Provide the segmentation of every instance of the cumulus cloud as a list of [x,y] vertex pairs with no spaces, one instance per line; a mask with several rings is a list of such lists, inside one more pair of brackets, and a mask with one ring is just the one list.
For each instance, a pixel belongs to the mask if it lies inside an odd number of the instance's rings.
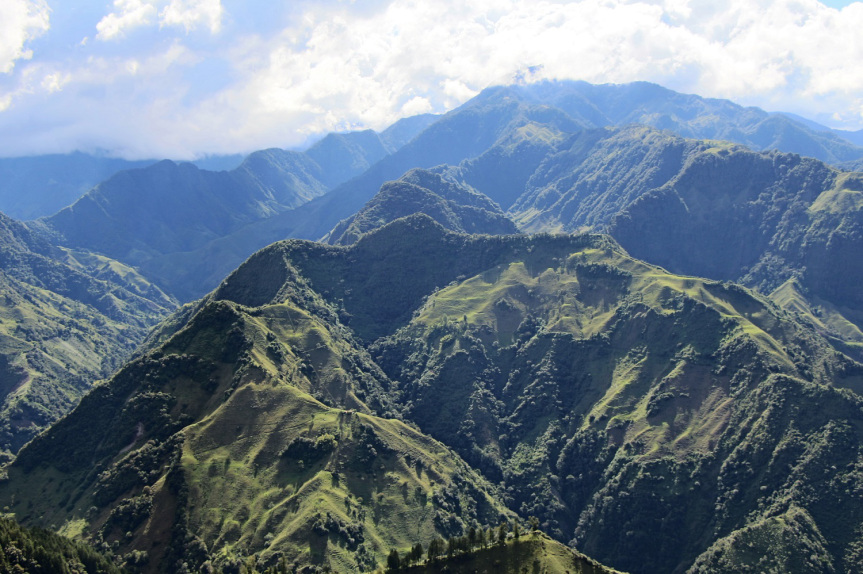
[[531,66],[538,66],[533,78],[575,78],[599,83],[650,80],[679,90],[732,99],[826,117],[839,93],[849,104],[846,111],[854,122],[861,123],[859,94],[863,92],[863,47],[855,30],[863,26],[863,5],[852,5],[840,13],[813,0],[734,0],[724,4],[695,0],[542,2],[492,1],[418,3],[396,0],[370,15],[356,14],[349,9],[308,9],[297,23],[269,43],[265,55],[245,81],[221,95],[229,101],[254,102],[255,112],[248,115],[250,128],[269,126],[264,118],[273,117],[296,123],[301,133],[345,129],[356,124],[382,128],[410,109],[409,101],[423,102],[423,110],[446,111],[491,84],[509,81]]
[[180,26],[188,32],[203,25],[212,33],[218,32],[221,26],[222,8],[220,0],[114,0],[114,11],[103,17],[96,26],[98,32],[96,37],[101,40],[112,40],[125,35],[127,31],[157,23],[161,26]]
[[[282,6],[260,0],[114,0],[110,14],[95,15],[97,38],[112,41],[84,43],[64,60],[40,61],[38,55],[15,70],[16,90],[0,92],[0,134],[10,133],[13,110],[40,109],[44,120],[63,125],[68,143],[114,149],[128,156],[190,157],[202,153],[224,153],[298,144],[327,131],[369,127],[381,129],[404,115],[451,110],[491,84],[549,78],[578,79],[599,83],[649,80],[676,90],[798,113],[840,127],[863,128],[863,3],[856,2],[838,11],[813,0],[605,0],[556,1],[488,0],[418,2],[411,0],[382,0],[359,2],[299,0]],[[0,136],[0,153],[8,152],[8,137]],[[35,149],[38,135],[31,128],[27,137]],[[28,35],[45,28],[30,27]]]
[[101,40],[111,40],[122,36],[130,30],[144,26],[151,23],[157,14],[155,3],[142,0],[114,0],[114,7],[116,11],[108,14],[97,23],[96,28],[98,32],[96,37]]
[[181,26],[188,32],[203,24],[212,33],[217,33],[221,28],[222,8],[220,0],[173,0],[160,12],[160,23],[164,25],[176,25]]
[[29,41],[39,36],[49,29],[49,20],[50,10],[44,0],[4,0],[0,5],[0,73],[7,74],[12,72],[16,61],[22,59],[31,59],[32,51],[26,48]]

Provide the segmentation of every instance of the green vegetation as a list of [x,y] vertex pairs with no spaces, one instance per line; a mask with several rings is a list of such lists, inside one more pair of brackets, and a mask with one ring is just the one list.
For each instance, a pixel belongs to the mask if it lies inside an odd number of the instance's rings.
[[[674,104],[675,96],[650,85],[632,85],[614,101],[581,106],[605,91],[576,84],[496,88],[432,124],[401,148],[372,133],[328,137],[306,155],[272,150],[254,154],[235,172],[212,174],[169,163],[120,175],[47,222],[3,223],[0,387],[7,392],[7,456],[65,410],[96,380],[106,378],[71,412],[21,450],[0,490],[16,519],[90,541],[142,571],[484,571],[604,571],[561,546],[565,543],[617,568],[635,572],[858,571],[863,569],[863,501],[856,486],[863,478],[863,335],[861,177],[794,154],[753,152],[716,139],[735,130],[768,146],[779,132],[802,138],[784,119],[683,97],[691,114],[653,109],[652,123],[711,138],[698,142],[643,126],[609,127],[635,118],[624,103],[640,93]],[[155,276],[186,299],[216,284],[226,270],[268,241],[290,236],[318,237],[365,203],[365,208],[333,229],[329,239],[343,246],[284,240],[254,254],[203,300],[186,305],[154,331],[131,361],[107,378],[175,301],[146,279]],[[447,231],[512,231],[499,204],[527,231],[611,230],[612,235],[469,235]],[[140,229],[128,236],[129,219],[148,189],[157,188]],[[826,136],[810,140],[837,158],[852,153]],[[324,197],[311,198],[357,173]]]
[[790,154],[757,154],[741,148],[735,148],[723,153],[698,153],[689,158],[675,177],[624,208],[612,221],[608,231],[634,255],[676,272],[741,282],[768,295],[790,280],[797,282],[799,295],[807,300],[806,306],[834,309],[856,327],[832,329],[840,350],[846,350],[843,344],[856,342],[852,333],[849,339],[844,336],[859,329],[863,300],[857,287],[863,277],[856,255],[861,248],[859,197],[860,176],[836,171],[817,161]]
[[321,168],[304,154],[279,150],[263,150],[252,154],[235,170],[228,172],[201,171],[192,164],[163,161],[146,168],[121,172],[97,186],[70,206],[43,220],[42,224],[49,232],[58,234],[60,243],[72,249],[95,252],[143,269],[145,274],[181,297],[188,295],[175,287],[178,276],[158,274],[158,268],[146,264],[173,253],[191,251],[251,223],[296,207],[325,192],[327,188],[318,180]]
[[643,126],[629,126],[621,128],[608,128],[582,131],[569,139],[545,159],[531,176],[527,186],[509,211],[521,229],[534,232],[551,230],[572,231],[587,227],[600,228],[642,195],[662,185],[677,175],[688,158],[694,154],[712,149],[713,143],[686,139]]
[[50,574],[118,574],[123,571],[114,564],[111,559],[97,552],[89,546],[80,542],[75,542],[43,529],[30,529],[22,528],[13,521],[6,518],[0,518],[0,570],[9,573]]
[[[863,332],[858,325],[861,321],[860,314],[851,309],[845,308],[841,309],[818,297],[810,294],[806,295],[806,291],[796,279],[789,279],[772,293],[769,297],[781,307],[794,315],[800,321],[808,325],[827,339],[837,348],[849,356],[859,360],[863,357]],[[853,322],[846,317],[854,317]]]
[[[734,467],[725,459],[749,452],[749,443],[771,452],[789,429],[781,424],[765,434],[739,435],[740,423],[734,421],[765,389],[778,385],[803,391],[792,404],[819,405],[819,415],[805,426],[799,419],[792,427],[813,441],[823,423],[856,409],[857,396],[828,388],[828,384],[859,389],[861,368],[789,318],[773,304],[738,286],[673,275],[633,259],[598,238],[544,268],[520,257],[449,285],[429,297],[407,327],[371,345],[371,354],[391,378],[400,381],[405,415],[434,437],[450,445],[491,480],[502,480],[512,494],[511,509],[540,517],[544,529],[560,540],[571,541],[602,561],[630,571],[669,571],[688,564],[704,549],[699,533],[711,528],[734,530],[746,524],[746,510],[737,510],[735,504],[755,511],[764,499],[797,500],[778,476],[763,483],[731,481],[724,474]],[[825,396],[815,400],[802,399],[805,379],[816,381]],[[729,500],[731,490],[751,489],[742,500]],[[847,405],[838,410],[825,406],[831,399]],[[786,373],[794,378],[772,379],[774,373]],[[843,451],[854,460],[856,447]],[[822,534],[830,522],[817,522]]]
[[689,572],[698,573],[781,572],[812,573],[835,572],[835,566],[816,525],[806,511],[792,506],[786,513],[759,520],[718,541],[696,561]]
[[[793,279],[807,306],[817,307],[834,316],[831,339],[843,353],[857,344],[854,333],[863,327],[863,299],[857,287],[863,279],[863,270],[856,255],[863,249],[861,228],[863,183],[860,174],[840,172],[814,159],[778,152],[756,153],[742,146],[710,140],[691,140],[644,126],[627,126],[582,131],[557,144],[525,181],[524,189],[507,212],[523,231],[573,232],[586,229],[607,231],[634,256],[677,273],[740,282],[767,295]],[[494,196],[492,190],[477,184],[477,188]],[[471,182],[469,171],[461,176]]]

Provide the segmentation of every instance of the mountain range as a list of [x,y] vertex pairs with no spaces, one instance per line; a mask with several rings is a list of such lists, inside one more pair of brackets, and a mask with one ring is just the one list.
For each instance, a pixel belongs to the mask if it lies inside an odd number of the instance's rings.
[[370,567],[392,548],[405,549],[440,532],[450,537],[515,516],[536,516],[544,531],[617,568],[633,572],[740,571],[754,530],[766,545],[763,566],[810,572],[853,569],[861,511],[843,489],[855,482],[861,443],[863,368],[768,299],[737,285],[676,275],[632,258],[605,235],[471,236],[449,232],[424,214],[386,224],[348,248],[301,241],[280,242],[254,255],[207,297],[183,311],[107,383],[87,394],[75,410],[21,450],[0,493],[25,524],[35,520],[128,552],[146,552],[148,568],[170,570],[181,560],[198,567],[256,556],[261,564],[310,564],[346,571]]
[[[379,134],[364,132],[328,136],[303,153],[272,150],[251,155],[236,171],[207,174],[188,166],[157,165],[121,174],[97,186],[73,205],[42,221],[66,246],[103,252],[139,269],[173,296],[186,301],[202,296],[254,251],[285,237],[322,239],[342,220],[352,216],[389,180],[396,180],[411,169],[451,165],[467,171],[464,182],[495,200],[505,212],[529,190],[527,183],[541,163],[560,151],[556,147],[587,131],[639,123],[676,131],[684,137],[722,138],[759,148],[771,148],[837,162],[863,159],[863,150],[829,132],[818,131],[800,121],[723,101],[683,95],[646,83],[600,86],[577,82],[557,82],[532,85],[491,88],[446,115],[408,118]],[[151,191],[152,203],[136,202],[143,187]],[[136,207],[135,220],[130,220],[129,201]],[[176,228],[182,214],[183,232]]]
[[477,569],[606,572],[607,566],[631,572],[863,572],[863,509],[857,486],[863,461],[863,304],[859,292],[863,175],[849,171],[863,151],[839,133],[787,115],[677,93],[649,84],[594,86],[576,81],[489,88],[448,115],[411,117],[382,132],[333,133],[305,151],[262,150],[231,171],[214,172],[168,161],[117,173],[53,216],[25,223],[2,217],[2,280],[9,284],[1,321],[6,471],[0,494],[17,520],[88,540],[136,571],[335,571]]

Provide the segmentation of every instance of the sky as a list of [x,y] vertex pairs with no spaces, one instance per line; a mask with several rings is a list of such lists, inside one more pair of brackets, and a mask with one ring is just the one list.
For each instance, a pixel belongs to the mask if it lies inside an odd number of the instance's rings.
[[193,159],[212,154],[244,153],[269,147],[297,148],[328,132],[370,128],[380,130],[402,117],[428,112],[442,113],[460,105],[488,86],[509,83],[532,68],[530,80],[577,79],[595,83],[654,82],[681,92],[731,99],[740,104],[795,113],[838,129],[863,129],[863,2],[803,0],[231,0],[1,0],[0,5],[0,157],[84,151],[135,159],[152,158]]

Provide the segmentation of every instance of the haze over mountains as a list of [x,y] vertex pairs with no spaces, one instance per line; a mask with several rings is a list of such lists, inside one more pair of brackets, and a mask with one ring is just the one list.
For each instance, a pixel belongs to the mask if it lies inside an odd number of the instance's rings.
[[[74,202],[96,185],[119,171],[144,167],[154,164],[156,160],[142,160],[134,161],[76,152],[68,154],[10,158],[0,158],[0,211],[19,220],[28,220],[50,215]],[[216,156],[194,161],[199,168],[215,171],[234,168],[241,163],[243,156]]]
[[409,117],[383,132],[331,134],[304,152],[271,149],[252,153],[234,170],[214,172],[168,161],[117,173],[54,215],[26,223],[4,218],[2,279],[10,285],[3,314],[6,457],[72,407],[96,380],[106,378],[67,415],[21,450],[0,490],[18,521],[61,530],[117,552],[134,569],[153,572],[218,567],[233,571],[253,556],[260,566],[365,571],[440,535],[466,547],[462,561],[501,561],[462,536],[530,518],[553,539],[503,543],[509,565],[602,571],[581,557],[560,558],[558,543],[568,544],[612,567],[632,572],[863,572],[863,510],[856,486],[863,461],[863,301],[858,290],[863,278],[863,175],[845,169],[863,160],[863,148],[809,122],[639,83],[619,86],[548,82],[492,88],[444,116]]

